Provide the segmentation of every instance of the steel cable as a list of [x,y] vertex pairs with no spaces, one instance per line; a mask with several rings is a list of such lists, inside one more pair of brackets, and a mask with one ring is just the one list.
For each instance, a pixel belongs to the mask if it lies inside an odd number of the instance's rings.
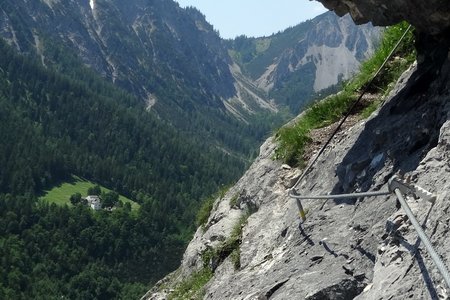
[[293,198],[302,200],[309,199],[335,199],[352,198],[367,197],[378,196],[389,195],[392,193],[389,191],[378,191],[370,192],[354,193],[344,194],[326,195],[308,196],[296,195],[298,194],[293,194],[291,189],[290,193],[289,191],[289,196]]
[[300,183],[312,169],[312,168],[328,146],[334,137],[338,132],[341,128],[344,123],[351,114],[353,110],[356,106],[361,100],[371,86],[375,79],[380,73],[390,59],[401,43],[411,28],[410,24],[401,37],[382,64],[369,82],[365,87],[358,98],[355,101],[349,109],[344,117],[330,136],[326,142],[322,147],[319,152],[314,159],[308,166],[300,177],[291,189],[296,189]]
[[418,235],[420,239],[423,243],[426,249],[429,253],[432,259],[436,265],[444,279],[446,283],[448,288],[450,289],[450,276],[448,271],[442,260],[433,247],[429,238],[415,217],[406,201],[405,200],[400,190],[397,187],[394,191],[402,207],[412,224]]

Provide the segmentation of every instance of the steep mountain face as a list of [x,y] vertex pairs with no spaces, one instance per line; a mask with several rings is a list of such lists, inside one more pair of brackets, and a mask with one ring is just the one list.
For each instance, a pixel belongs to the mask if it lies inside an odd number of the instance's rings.
[[[442,278],[401,209],[397,208],[395,195],[384,197],[368,197],[357,200],[307,200],[302,203],[308,211],[307,220],[300,226],[295,201],[287,195],[290,188],[298,177],[299,172],[272,160],[276,143],[270,138],[261,148],[261,154],[246,174],[222,199],[218,199],[213,212],[204,230],[200,228],[185,252],[178,280],[205,266],[203,255],[209,249],[216,247],[229,238],[234,228],[249,207],[255,210],[244,227],[238,269],[230,255],[219,265],[207,264],[215,269],[213,277],[206,286],[205,299],[383,299],[408,297],[412,299],[447,299],[449,292]],[[445,237],[448,233],[448,196],[450,171],[448,164],[450,106],[448,102],[449,89],[448,78],[450,64],[447,60],[441,71],[447,74],[442,78],[434,78],[419,95],[413,92],[424,78],[414,69],[403,77],[387,104],[368,121],[359,123],[340,135],[327,150],[314,169],[305,179],[299,190],[302,195],[320,195],[384,189],[389,178],[397,172],[404,173],[420,186],[438,194],[437,203],[433,206],[423,200],[408,199],[413,211],[423,223],[436,249],[447,264],[450,258],[448,244]],[[148,299],[164,299],[164,293],[149,294]],[[237,205],[229,204],[238,196]]]
[[[229,60],[218,36],[200,13],[193,9],[183,10],[174,1],[108,1],[102,0],[62,1],[4,1],[2,7],[2,35],[21,52],[36,51],[41,55],[44,64],[49,62],[58,63],[55,58],[46,56],[46,42],[62,42],[67,48],[76,50],[80,59],[99,73],[121,86],[148,100],[150,106],[156,105],[158,97],[167,96],[161,93],[165,87],[174,86],[180,94],[186,93],[186,86],[190,87],[194,95],[213,106],[221,106],[220,97],[226,98],[235,94],[233,79],[228,70]],[[181,106],[185,100],[173,97],[164,101],[178,101]]]
[[[2,3],[0,18],[0,35],[20,52],[37,55],[44,66],[54,67],[66,74],[83,79],[83,70],[75,71],[80,63],[87,65],[105,78],[143,100],[149,110],[188,134],[194,132],[238,156],[249,152],[274,125],[261,126],[261,118],[274,119],[274,124],[278,124],[283,117],[277,114],[280,107],[287,106],[295,113],[310,100],[312,95],[345,79],[357,69],[361,60],[371,53],[380,31],[369,25],[356,27],[349,17],[339,18],[334,14],[329,13],[270,37],[258,39],[239,38],[234,41],[224,42],[200,12],[193,8],[182,9],[173,1],[162,0],[146,1],[92,0],[76,1],[60,0],[18,1],[6,0]],[[249,137],[253,146],[244,146]],[[240,140],[241,150],[232,140]],[[226,133],[232,131],[238,135],[232,137]]]
[[380,29],[368,24],[356,27],[349,15],[340,18],[334,14],[330,12],[306,22],[269,37],[257,38],[247,38],[243,36],[229,42],[232,49],[232,55],[244,71],[255,80],[257,86],[276,99],[276,103],[289,106],[292,112],[297,113],[301,107],[305,105],[312,95],[331,87],[348,78],[357,71],[361,61],[365,59],[372,53],[379,39]]
[[[281,117],[276,116],[277,108],[254,92],[246,94],[245,100],[250,109],[240,112],[238,119],[227,100],[236,96],[238,92],[236,81],[230,69],[232,62],[222,41],[211,25],[207,23],[203,15],[194,8],[181,9],[175,1],[160,0],[150,1],[137,0],[129,1],[108,0],[76,1],[61,0],[53,1],[2,1],[0,19],[0,36],[22,53],[37,56],[43,65],[54,69],[77,80],[87,81],[82,65],[86,65],[106,79],[144,101],[148,110],[187,135],[201,137],[205,144],[212,145],[245,161],[261,141],[261,137],[273,127],[271,120],[279,124]],[[270,121],[262,125],[261,116]]]
[[[199,228],[185,253],[180,270],[169,279],[175,282],[206,266],[215,272],[207,284],[204,299],[448,299],[450,290],[404,212],[397,203],[395,194],[379,197],[367,197],[355,199],[305,200],[303,204],[307,211],[307,220],[300,225],[295,201],[287,193],[299,177],[300,171],[272,160],[276,143],[271,137],[261,148],[261,154],[243,177],[224,197],[217,199],[210,217],[204,228]],[[322,1],[331,7],[356,14],[363,20],[376,20],[372,13],[364,14],[364,7],[369,4],[382,9],[385,25],[405,18],[411,21],[421,19],[417,32],[418,62],[400,78],[384,105],[365,121],[361,121],[339,133],[312,170],[298,186],[298,193],[302,195],[320,195],[349,193],[387,189],[388,180],[395,174],[403,174],[409,181],[437,195],[436,203],[431,204],[421,199],[406,197],[413,212],[430,238],[434,247],[446,266],[450,265],[450,250],[447,237],[450,229],[449,209],[450,143],[450,50],[447,32],[449,18],[442,17],[443,2],[438,1],[430,4],[425,12],[420,9],[423,5],[408,1],[344,1]],[[231,237],[236,224],[242,224],[242,241],[239,245],[238,261],[228,252],[214,262],[204,258],[210,249],[216,249]],[[164,299],[165,290],[147,295],[147,299]],[[245,223],[238,223],[248,212],[252,212]],[[400,7],[410,13],[401,14]],[[436,18],[425,18],[425,13]]]

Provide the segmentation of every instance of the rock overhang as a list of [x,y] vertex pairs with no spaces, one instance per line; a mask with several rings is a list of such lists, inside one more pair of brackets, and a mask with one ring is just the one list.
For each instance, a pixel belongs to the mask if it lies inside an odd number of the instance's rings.
[[437,36],[449,39],[450,34],[450,1],[436,0],[429,0],[427,1],[419,0],[329,0],[317,0],[330,10],[334,11],[337,15],[342,16],[349,13],[357,24],[361,24],[371,22],[377,26],[385,26],[392,25],[405,20],[414,26],[419,32],[434,36]]

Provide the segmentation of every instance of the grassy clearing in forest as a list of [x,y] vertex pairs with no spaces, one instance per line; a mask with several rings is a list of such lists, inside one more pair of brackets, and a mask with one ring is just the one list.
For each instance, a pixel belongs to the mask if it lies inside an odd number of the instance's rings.
[[[50,203],[54,203],[58,205],[65,205],[72,206],[70,200],[70,196],[76,193],[80,193],[83,197],[87,197],[87,190],[92,187],[96,185],[96,183],[81,178],[77,176],[72,176],[71,180],[62,183],[48,191],[45,191],[45,194],[39,199],[42,200],[47,201]],[[119,195],[119,200],[123,202],[124,204],[128,202],[131,204],[132,210],[137,210],[140,205],[125,196]],[[111,190],[104,187],[100,185],[102,192],[110,192]]]

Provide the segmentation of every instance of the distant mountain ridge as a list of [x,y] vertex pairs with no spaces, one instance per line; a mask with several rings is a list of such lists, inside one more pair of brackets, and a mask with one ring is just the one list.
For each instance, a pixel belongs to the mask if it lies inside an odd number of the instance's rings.
[[226,101],[238,94],[238,87],[230,68],[233,63],[224,44],[217,33],[200,12],[193,8],[181,9],[175,1],[162,0],[146,1],[142,0],[124,1],[114,0],[70,1],[66,0],[16,1],[6,0],[1,7],[0,22],[0,34],[6,41],[20,52],[38,57],[42,64],[79,80],[86,80],[82,64],[86,65],[104,78],[144,101],[147,109],[185,134],[201,137],[205,144],[221,149],[247,163],[250,155],[275,124],[281,124],[282,118],[276,114],[276,109],[262,97],[253,100],[255,92],[247,93],[248,109],[234,113],[232,106]]
[[361,61],[369,57],[375,48],[380,36],[380,28],[375,28],[370,24],[356,26],[348,15],[340,18],[333,13],[329,12],[313,19],[268,37],[256,38],[249,38],[242,36],[228,42],[232,56],[242,69],[244,73],[253,79],[257,87],[262,89],[268,93],[269,97],[275,99],[277,105],[287,105],[294,114],[309,101],[313,94],[337,84],[344,79],[348,79],[358,68]]
[[[117,0],[88,0],[73,2],[65,0],[40,0],[32,3],[7,0],[2,5],[3,14],[0,18],[0,35],[21,52],[36,53],[41,59],[43,64],[61,64],[56,56],[49,51],[49,44],[60,44],[101,75],[144,100],[149,108],[182,127],[186,125],[179,120],[186,118],[186,111],[200,111],[206,107],[228,112],[239,119],[251,122],[251,115],[260,112],[272,114],[277,112],[279,107],[288,106],[294,112],[316,92],[329,87],[346,78],[357,69],[359,62],[371,53],[379,35],[379,30],[369,25],[356,27],[349,17],[338,18],[334,13],[328,13],[269,37],[255,38],[239,37],[231,41],[223,41],[201,13],[193,7],[181,8],[174,1],[158,0],[152,1],[136,0],[124,2]],[[304,95],[299,99],[294,95],[300,92]]]

